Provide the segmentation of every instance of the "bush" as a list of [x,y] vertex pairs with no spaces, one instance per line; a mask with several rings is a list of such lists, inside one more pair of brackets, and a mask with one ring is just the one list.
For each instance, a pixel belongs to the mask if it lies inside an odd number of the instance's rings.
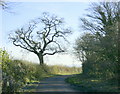
[[46,73],[41,66],[38,65],[40,64],[34,64],[30,62],[19,60],[14,60],[10,59],[9,54],[8,55],[7,51],[0,49],[1,62],[2,66],[2,75],[3,73],[2,78],[3,82],[2,83],[2,92],[14,92],[19,91],[20,88],[24,86],[23,85],[27,84],[27,82],[30,82],[34,80],[40,80],[44,78],[44,77],[48,75],[47,73],[46,75]]

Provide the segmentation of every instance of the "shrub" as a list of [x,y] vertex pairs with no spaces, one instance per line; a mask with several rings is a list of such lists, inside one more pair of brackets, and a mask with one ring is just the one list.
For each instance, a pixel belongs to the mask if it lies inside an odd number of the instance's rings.
[[2,83],[2,92],[14,92],[19,91],[20,88],[24,86],[23,85],[27,84],[27,82],[30,82],[34,80],[39,80],[43,78],[47,75],[49,75],[45,73],[42,67],[38,64],[34,64],[30,62],[21,60],[14,60],[10,59],[9,54],[8,55],[7,51],[0,49],[1,62],[0,62],[2,65],[2,75],[3,73],[2,78],[3,82]]

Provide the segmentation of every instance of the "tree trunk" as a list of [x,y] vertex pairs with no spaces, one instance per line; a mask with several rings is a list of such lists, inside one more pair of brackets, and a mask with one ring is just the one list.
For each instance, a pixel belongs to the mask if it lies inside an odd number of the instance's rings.
[[42,53],[41,53],[37,54],[37,55],[39,59],[40,65],[47,74],[48,72],[44,64],[44,59]]
[[37,54],[37,55],[39,59],[40,65],[43,65],[44,63],[44,59],[42,54],[41,53]]

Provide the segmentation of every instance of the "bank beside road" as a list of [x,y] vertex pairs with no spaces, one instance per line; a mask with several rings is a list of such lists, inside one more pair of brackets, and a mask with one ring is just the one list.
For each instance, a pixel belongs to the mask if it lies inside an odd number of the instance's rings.
[[83,92],[114,92],[119,93],[120,91],[119,87],[115,85],[117,84],[115,83],[118,83],[118,81],[113,80],[109,79],[111,80],[108,79],[106,80],[98,78],[90,77],[84,76],[86,75],[79,74],[77,75],[75,75],[71,77],[68,77],[66,80],[66,82],[71,84],[72,85],[76,86],[76,89],[81,90]]

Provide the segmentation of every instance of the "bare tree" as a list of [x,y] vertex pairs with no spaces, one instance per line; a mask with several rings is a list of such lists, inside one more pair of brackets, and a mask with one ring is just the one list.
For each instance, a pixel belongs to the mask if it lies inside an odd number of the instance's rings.
[[2,0],[0,0],[0,7],[2,7],[2,9],[7,9],[8,7],[7,2],[6,2]]
[[71,32],[68,28],[66,29],[64,28],[64,24],[63,24],[64,22],[62,18],[58,18],[58,17],[54,15],[50,15],[49,13],[43,13],[43,15],[41,17],[31,21],[31,22],[28,23],[30,24],[26,26],[19,29],[14,32],[14,34],[10,34],[10,37],[9,37],[12,41],[15,46],[18,46],[29,51],[34,53],[38,56],[40,63],[40,65],[43,65],[44,63],[44,59],[42,58],[46,55],[53,55],[57,53],[65,52],[65,51],[64,47],[60,44],[60,40],[66,40],[66,35],[71,33]]

